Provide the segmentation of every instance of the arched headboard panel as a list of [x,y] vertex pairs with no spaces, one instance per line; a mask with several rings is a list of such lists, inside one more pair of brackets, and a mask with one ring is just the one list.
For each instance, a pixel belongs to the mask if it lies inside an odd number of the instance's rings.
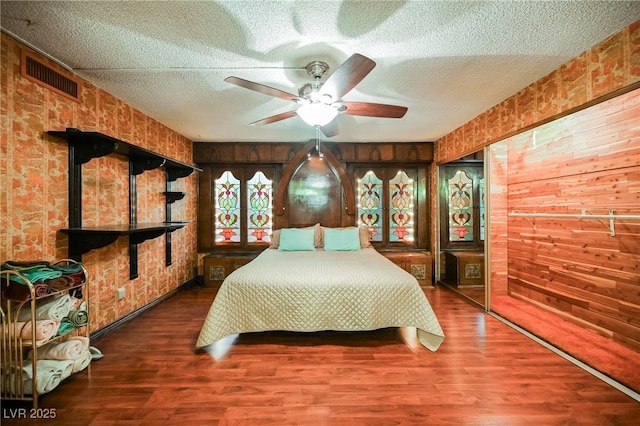
[[[355,215],[355,196],[352,183],[342,165],[330,151],[323,152],[320,158],[315,150],[315,142],[311,141],[298,151],[285,168],[275,197],[274,214],[282,216],[289,208],[289,226],[300,226],[320,222],[329,226],[340,226],[342,222],[342,208],[349,215]],[[286,206],[287,195],[289,207]]]

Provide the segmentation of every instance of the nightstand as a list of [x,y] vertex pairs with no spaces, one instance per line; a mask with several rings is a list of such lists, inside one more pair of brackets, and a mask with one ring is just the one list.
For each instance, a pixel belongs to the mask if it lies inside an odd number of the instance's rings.
[[421,287],[432,286],[432,257],[430,252],[424,251],[380,251],[381,254],[403,269],[412,274],[417,280]]
[[445,282],[458,286],[484,286],[484,253],[480,252],[463,252],[445,252],[445,269],[446,273]]
[[219,287],[227,276],[237,269],[253,260],[259,253],[257,252],[244,252],[242,253],[221,253],[209,254],[203,258],[204,268],[204,285],[208,287]]

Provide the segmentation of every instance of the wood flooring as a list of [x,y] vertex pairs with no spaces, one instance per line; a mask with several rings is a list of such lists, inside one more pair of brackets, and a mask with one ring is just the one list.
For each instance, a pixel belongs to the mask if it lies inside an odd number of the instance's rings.
[[[104,357],[92,363],[90,373],[77,373],[40,399],[40,410],[55,414],[55,420],[39,420],[44,424],[84,425],[473,425],[637,425],[640,418],[640,403],[504,324],[448,290],[438,287],[425,290],[446,334],[445,340],[436,353],[417,345],[409,330],[392,328],[369,332],[329,332],[309,333],[269,332],[240,335],[224,356],[217,360],[208,352],[194,352],[194,346],[204,318],[215,295],[215,289],[196,287],[184,290],[91,343],[104,353]],[[34,420],[17,419],[15,408],[30,406],[22,403],[2,401],[2,425],[34,424]]]

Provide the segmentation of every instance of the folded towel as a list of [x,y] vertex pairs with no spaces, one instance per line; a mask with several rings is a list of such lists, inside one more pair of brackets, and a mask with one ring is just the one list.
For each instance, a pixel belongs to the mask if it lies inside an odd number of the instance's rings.
[[84,283],[86,279],[84,269],[80,263],[72,263],[68,264],[56,264],[49,266],[53,269],[61,272],[65,275],[73,279],[76,285]]
[[[42,369],[41,368],[54,370],[60,374],[61,381],[68,377],[73,373],[74,360],[38,360],[36,365],[38,370]],[[32,364],[28,363],[29,367]]]
[[82,336],[72,336],[67,339],[67,341],[78,341],[82,343],[83,348],[88,350],[89,348],[90,340],[88,337]]
[[73,324],[66,319],[62,321],[61,320],[57,333],[58,336],[61,336],[70,332],[76,328]]
[[12,269],[18,271],[24,270],[28,270],[32,268],[42,267],[46,267],[51,266],[49,262],[42,260],[37,260],[33,261],[6,261],[1,265],[1,269]]
[[[8,299],[15,301],[26,301],[31,298],[31,294],[26,282],[19,282],[13,279],[9,280],[2,278],[0,282],[0,286],[2,290],[2,297]],[[52,289],[45,283],[37,283],[33,285],[35,297],[43,297],[52,293]]]
[[[30,363],[24,365],[21,370],[14,366],[4,372],[2,380],[2,389],[3,393],[9,393],[18,396],[33,394],[33,373],[32,366]],[[58,386],[62,379],[60,371],[55,368],[37,365],[37,390],[38,394],[43,394],[49,392]]]
[[84,271],[85,270],[71,274],[69,274],[70,278],[71,276],[77,284],[81,284],[85,282],[86,281],[86,277]]
[[14,365],[8,365],[7,367],[3,366],[0,384],[3,395],[7,394],[8,395],[22,396],[24,393],[24,376],[29,381],[32,374],[32,371],[27,372]]
[[[37,390],[38,394],[48,393],[59,385],[62,379],[61,375],[62,373],[58,369],[51,367],[41,366],[37,363],[36,367],[37,371]],[[24,372],[28,372],[28,374],[23,376],[24,382],[24,394],[33,394],[32,368],[31,364],[26,364],[23,369]]]
[[[60,321],[68,315],[72,302],[71,297],[67,294],[62,294],[36,300],[36,310],[35,314],[37,320],[42,320],[47,319]],[[29,321],[31,314],[30,305],[25,303],[19,311],[14,314],[18,321]]]
[[[54,320],[39,320],[35,322],[36,336],[36,344],[39,345],[43,344],[55,336],[59,329],[61,322]],[[11,338],[18,337],[22,339],[24,344],[31,344],[31,329],[32,325],[31,321],[19,322],[20,321],[7,324],[2,324],[3,333],[8,334]]]
[[70,310],[75,310],[80,309],[80,306],[82,302],[82,299],[80,299],[70,294],[71,300]]
[[73,310],[68,312],[67,316],[67,320],[75,326],[78,327],[87,324],[89,318],[87,312],[82,310]]
[[74,373],[78,372],[87,368],[92,360],[92,355],[90,351],[86,350],[81,356],[81,357],[75,360],[73,360],[73,373]]
[[53,291],[51,287],[45,283],[37,283],[35,284],[34,285],[34,292],[36,297],[43,297],[52,293]]
[[[6,261],[1,267],[2,270],[14,270],[19,272],[26,277],[33,283],[50,279],[56,278],[62,276],[62,272],[52,269],[48,266],[40,266],[40,265],[24,267],[18,267],[9,265]],[[20,279],[18,275],[12,275],[11,278],[12,280],[24,283],[24,280]]]
[[12,280],[8,280],[3,277],[0,281],[0,287],[2,291],[2,299],[9,299],[15,301],[26,301],[30,299],[31,295],[30,291],[26,283],[22,283]]
[[72,277],[63,275],[44,281],[52,290],[57,291],[61,291],[73,287],[77,285]]
[[[51,342],[41,347],[37,348],[36,358],[40,360],[77,360],[89,349],[89,339],[82,336],[74,336],[63,342]],[[31,352],[27,357],[31,358]]]
[[[32,283],[36,282],[28,275],[36,276],[42,270],[47,270],[57,272],[49,268],[49,263],[45,261],[22,262],[12,261],[8,261],[1,264],[0,266],[0,270],[10,270],[18,272],[30,279]],[[22,277],[18,275],[11,275],[11,280],[18,282],[22,284],[27,284]]]

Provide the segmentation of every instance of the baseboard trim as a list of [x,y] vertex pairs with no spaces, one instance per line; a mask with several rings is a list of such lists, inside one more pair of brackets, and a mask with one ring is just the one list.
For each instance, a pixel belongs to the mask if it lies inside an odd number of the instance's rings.
[[183,290],[198,284],[198,279],[196,278],[184,283],[175,289],[163,295],[151,302],[135,310],[112,323],[100,329],[90,333],[90,341],[98,340],[110,332],[121,326],[149,309],[150,309],[174,295]]

